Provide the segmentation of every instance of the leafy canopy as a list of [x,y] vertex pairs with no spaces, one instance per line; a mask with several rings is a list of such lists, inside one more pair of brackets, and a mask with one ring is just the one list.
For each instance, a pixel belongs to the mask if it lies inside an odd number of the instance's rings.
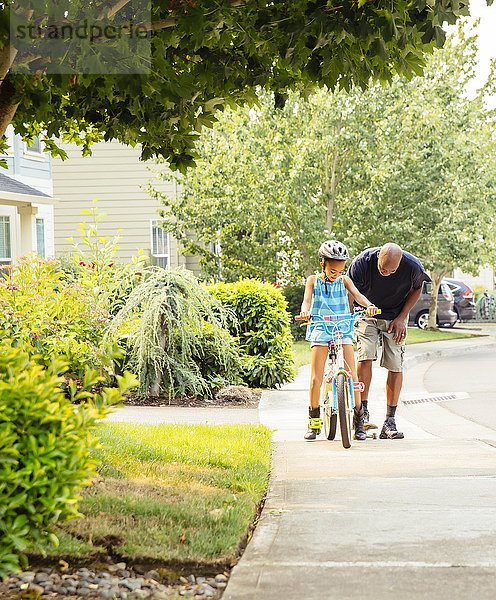
[[[88,152],[92,142],[98,139],[115,139],[130,145],[141,144],[143,159],[159,156],[169,160],[172,168],[184,169],[194,163],[194,140],[202,127],[213,125],[217,111],[233,105],[256,102],[255,89],[261,87],[275,92],[277,105],[283,105],[287,90],[298,90],[306,96],[319,86],[349,90],[353,85],[365,89],[371,81],[391,82],[395,73],[411,77],[422,72],[425,53],[444,44],[443,22],[454,23],[458,17],[468,14],[468,0],[295,0],[291,2],[258,0],[152,0],[150,21],[141,21],[134,2],[118,0],[94,0],[90,5],[95,23],[124,19],[136,22],[150,33],[151,58],[149,74],[99,74],[99,52],[117,50],[124,44],[123,39],[76,42],[66,39],[67,52],[54,53],[49,63],[39,56],[40,44],[47,40],[35,38],[29,47],[16,51],[17,40],[9,37],[9,18],[17,26],[27,27],[35,21],[43,36],[47,36],[47,26],[54,23],[77,26],[87,14],[89,4],[83,0],[56,3],[51,0],[11,0],[0,5],[0,103],[0,134],[12,120],[16,131],[29,138],[45,129],[44,141],[53,153],[63,155],[51,138],[57,136],[83,145],[84,152]],[[126,56],[126,67],[131,70],[141,56]]]
[[[283,110],[275,110],[269,94],[261,94],[258,107],[225,111],[212,131],[204,132],[198,144],[199,153],[198,168],[183,176],[164,170],[164,176],[177,179],[183,188],[177,198],[162,196],[166,226],[182,242],[187,252],[197,254],[207,275],[228,281],[249,275],[273,281],[281,279],[294,282],[318,266],[315,253],[323,238],[335,237],[346,243],[353,255],[368,247],[394,241],[421,258],[428,270],[452,270],[456,265],[470,272],[494,256],[494,215],[496,188],[491,174],[495,167],[495,114],[484,104],[484,92],[493,93],[494,75],[476,97],[468,97],[463,88],[474,76],[476,51],[475,38],[462,30],[429,59],[424,76],[407,81],[398,77],[385,90],[378,84],[363,92],[318,92],[307,100],[291,93]],[[216,249],[211,247],[211,242],[220,242]]]

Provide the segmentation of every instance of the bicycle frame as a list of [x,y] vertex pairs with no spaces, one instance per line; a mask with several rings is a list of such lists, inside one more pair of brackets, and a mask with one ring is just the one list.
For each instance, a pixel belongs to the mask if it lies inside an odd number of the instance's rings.
[[341,372],[345,377],[348,385],[350,402],[349,403],[349,412],[351,417],[355,404],[355,400],[354,395],[355,389],[361,390],[361,384],[355,385],[350,372],[346,369],[345,364],[343,351],[342,338],[347,335],[351,335],[353,331],[353,326],[357,319],[365,315],[365,311],[359,311],[353,314],[340,314],[323,317],[317,315],[313,316],[310,322],[317,323],[323,326],[324,330],[333,338],[328,343],[328,356],[324,370],[323,389],[321,395],[321,406],[325,408],[330,389],[332,393],[332,409],[337,413],[338,408],[337,391],[337,382],[338,376]]

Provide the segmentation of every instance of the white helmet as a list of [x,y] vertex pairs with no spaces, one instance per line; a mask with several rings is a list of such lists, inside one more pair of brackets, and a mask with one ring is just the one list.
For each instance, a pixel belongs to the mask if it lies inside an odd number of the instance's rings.
[[318,253],[319,258],[326,258],[340,260],[348,260],[349,258],[348,252],[346,246],[342,243],[338,241],[334,240],[328,240],[323,243],[320,247]]

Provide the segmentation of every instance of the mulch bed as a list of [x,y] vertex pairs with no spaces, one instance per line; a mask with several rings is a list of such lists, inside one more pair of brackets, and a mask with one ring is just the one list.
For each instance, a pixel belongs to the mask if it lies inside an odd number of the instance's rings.
[[262,389],[254,389],[243,386],[229,386],[218,391],[213,398],[206,398],[194,396],[188,397],[168,398],[167,396],[151,397],[144,399],[138,399],[131,394],[122,404],[129,406],[146,406],[165,407],[170,406],[192,408],[206,408],[213,407],[246,409],[247,408],[257,408],[261,397]]

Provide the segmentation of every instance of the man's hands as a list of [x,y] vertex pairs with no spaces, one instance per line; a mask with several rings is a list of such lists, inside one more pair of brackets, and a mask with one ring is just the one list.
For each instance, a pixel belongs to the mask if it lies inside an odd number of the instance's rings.
[[401,317],[403,316],[399,316],[392,320],[388,329],[388,333],[394,332],[393,338],[398,345],[404,343],[407,335],[407,318]]

